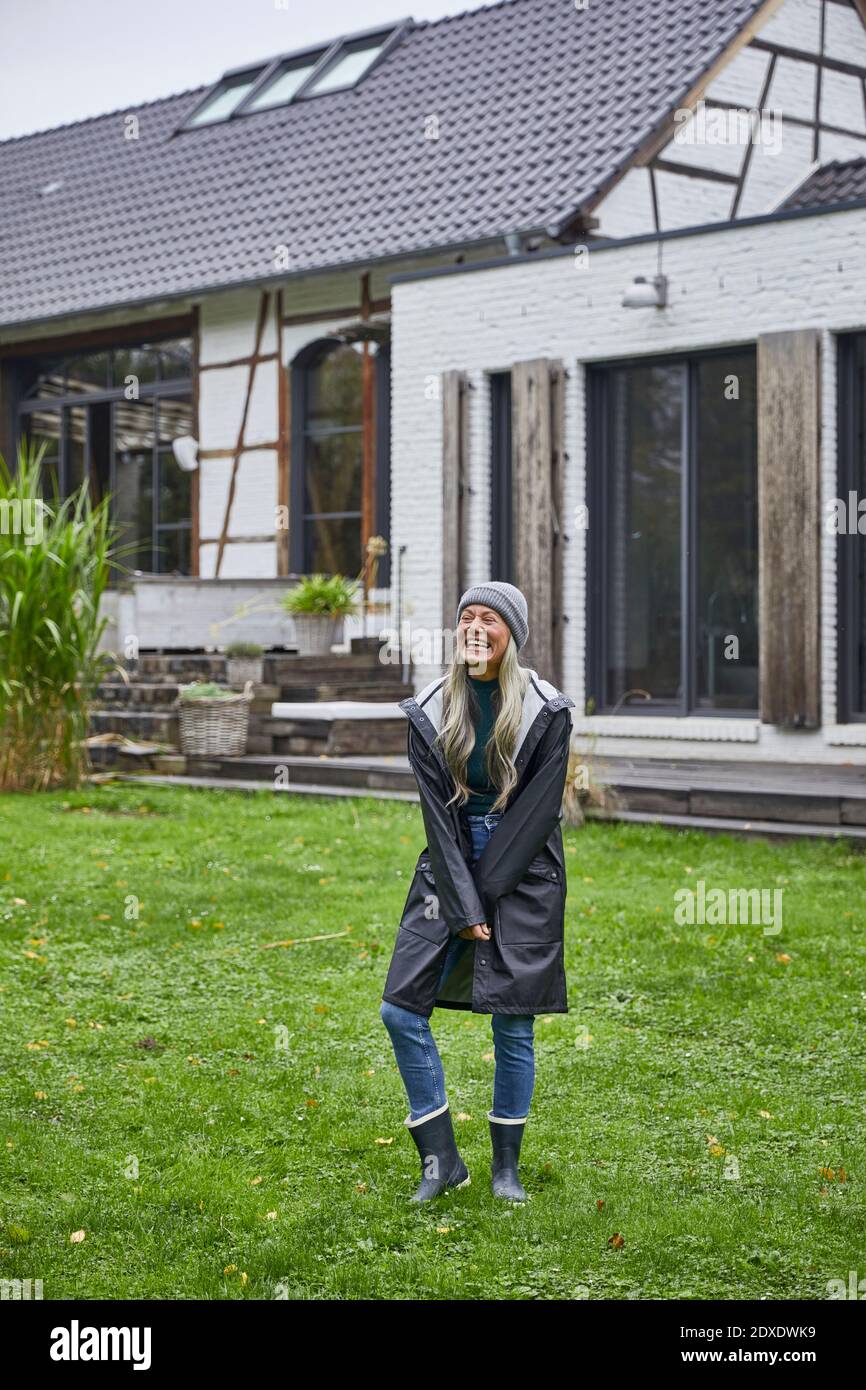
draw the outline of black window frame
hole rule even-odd
[[[747,352],[753,353],[757,380],[757,344],[752,340],[711,348],[585,363],[587,431],[587,497],[589,512],[586,558],[587,596],[586,602],[587,634],[585,671],[586,707],[588,714],[633,717],[657,717],[754,720],[760,718],[759,708],[721,708],[696,704],[698,664],[697,660],[696,615],[698,588],[697,499],[698,365],[704,361]],[[608,617],[605,566],[609,532],[608,488],[606,484],[606,468],[610,453],[610,403],[607,391],[611,373],[622,368],[648,368],[669,365],[683,365],[685,385],[682,418],[682,446],[684,465],[682,470],[680,524],[680,700],[642,700],[633,704],[605,703],[606,690]]]
[[[329,353],[349,344],[346,338],[333,336],[315,340],[300,351],[291,363],[291,454],[289,528],[289,567],[291,572],[301,575],[308,572],[305,564],[307,523],[311,520],[357,516],[360,531],[363,511],[320,513],[305,512],[307,452],[307,440],[317,434],[338,432],[311,429],[307,422],[310,377]],[[374,443],[375,447],[375,531],[388,542],[388,550],[379,560],[377,571],[377,588],[389,588],[391,572],[390,549],[390,414],[391,392],[391,343],[370,334],[368,341],[376,343],[374,391],[375,413]],[[356,428],[359,434],[364,430],[362,424],[357,427],[339,427],[339,433]],[[364,563],[364,540],[362,536],[361,563]],[[362,336],[351,341],[365,341]]]
[[[191,506],[189,520],[185,522],[161,522],[158,517],[161,459],[169,447],[159,442],[158,413],[160,400],[176,397],[187,399],[193,412],[195,404],[195,372],[193,335],[174,333],[148,337],[139,342],[118,342],[95,349],[72,347],[61,354],[47,354],[45,362],[67,363],[78,357],[105,351],[107,358],[106,385],[82,392],[41,399],[22,392],[16,404],[14,426],[16,440],[24,438],[26,421],[30,416],[52,412],[59,415],[61,431],[58,450],[58,486],[62,497],[69,493],[68,412],[75,408],[85,408],[85,476],[93,478],[92,419],[88,407],[106,405],[110,413],[109,436],[109,470],[106,478],[98,480],[115,497],[117,476],[116,407],[126,400],[125,385],[109,385],[114,375],[114,352],[123,353],[133,348],[154,350],[156,365],[156,381],[139,383],[137,403],[150,403],[153,423],[153,443],[150,450],[152,498],[150,548],[151,567],[146,569],[140,564],[134,566],[146,574],[168,574],[173,571],[160,567],[159,538],[164,531],[187,531],[190,537],[190,576],[194,572],[195,558],[192,553],[194,496],[191,489]],[[190,375],[186,377],[163,376],[162,348],[176,342],[190,343]],[[35,354],[21,362],[35,365],[44,359]]]
[[[866,537],[845,532],[836,536],[837,620],[837,722],[841,724],[866,724],[866,709],[860,710],[856,690],[858,668],[866,659],[866,652],[858,653],[866,608],[866,567],[861,550],[866,546]],[[855,492],[858,502],[862,499],[863,477],[859,475],[866,444],[866,330],[837,335],[837,496],[845,502],[847,516],[849,493]]]

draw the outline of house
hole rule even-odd
[[[371,631],[390,630],[413,658],[416,689],[440,669],[461,589],[492,574],[521,585],[533,616],[526,658],[573,695],[578,726],[607,754],[821,763],[863,762],[866,748],[866,551],[859,522],[866,464],[866,0],[507,0],[463,16],[354,34],[225,74],[210,87],[0,144],[0,448],[9,455],[20,434],[46,440],[65,488],[88,476],[95,491],[110,489],[142,571],[115,601],[118,646],[132,636],[141,647],[197,646],[247,598],[282,589],[309,569],[358,574],[371,535],[389,542],[370,593],[381,603]],[[279,641],[274,619],[258,616],[259,631]]]

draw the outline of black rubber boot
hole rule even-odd
[[[492,1112],[487,1112],[493,1153],[491,1176],[493,1196],[513,1201],[527,1201],[527,1195],[518,1177],[518,1162],[526,1120],[514,1121],[493,1118]]]
[[[447,1103],[441,1109],[416,1121],[404,1120],[418,1149],[422,1164],[422,1179],[416,1191],[409,1200],[418,1203],[431,1200],[449,1188],[468,1186],[471,1180],[468,1170],[457,1149],[449,1107]]]

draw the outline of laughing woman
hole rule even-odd
[[[447,672],[400,705],[408,716],[408,756],[418,785],[427,844],[418,860],[406,900],[384,990],[380,1014],[389,1033],[411,1110],[404,1122],[417,1145],[423,1177],[411,1200],[420,1203],[471,1180],[455,1142],[442,1064],[428,1021],[434,1006],[491,1014],[495,1056],[493,1106],[488,1115],[492,1152],[492,1188],[495,1196],[523,1202],[527,1196],[518,1176],[518,1158],[534,1086],[534,1015],[568,1011],[563,955],[566,880],[560,821],[570,745],[572,700],[517,659],[529,635],[525,596],[512,584],[494,581],[469,588],[458,603],[456,655]]]

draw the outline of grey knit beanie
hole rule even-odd
[[[485,604],[499,613],[508,625],[513,635],[518,651],[524,646],[528,638],[528,607],[524,595],[516,586],[504,581],[490,581],[470,587],[465,591],[459,602],[456,620],[458,624],[463,609],[470,604]]]

